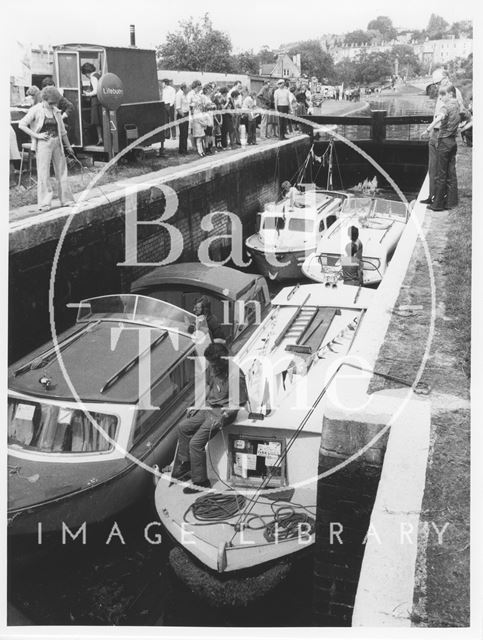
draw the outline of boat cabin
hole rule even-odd
[[[207,297],[211,304],[211,310],[221,325],[227,344],[236,351],[262,320],[266,314],[270,301],[267,283],[263,277],[256,274],[246,273],[224,266],[211,267],[200,263],[180,263],[158,267],[131,283],[131,292],[145,295],[168,302],[192,313],[196,299],[202,295]]]

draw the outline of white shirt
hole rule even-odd
[[[170,106],[174,106],[176,96],[176,92],[174,88],[170,85],[163,87],[162,96],[162,101]]]
[[[181,113],[185,114],[189,112],[189,102],[188,95],[184,93],[183,89],[179,89],[176,95],[175,105],[176,111],[180,111]]]
[[[289,106],[290,102],[290,92],[288,88],[284,87],[279,87],[281,88],[276,89],[274,93],[274,104],[276,109],[279,106]]]

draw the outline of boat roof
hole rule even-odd
[[[177,362],[193,350],[194,344],[190,335],[181,331],[175,322],[160,317],[151,321],[142,312],[147,310],[145,300],[149,301],[153,310],[170,312],[174,309],[183,314],[189,322],[194,321],[194,316],[162,301],[136,296],[108,296],[82,301],[79,306],[78,324],[60,336],[58,342],[63,368],[52,341],[22,359],[9,369],[9,388],[17,392],[44,398],[67,400],[77,400],[64,375],[65,370],[78,396],[85,402],[137,403],[140,396],[140,364],[150,361],[150,384],[154,383]],[[118,313],[117,317],[113,312],[101,311],[94,304],[112,304],[114,298],[122,298],[126,305],[136,305],[140,312],[136,314]],[[149,328],[149,343],[145,345],[140,328]],[[43,376],[50,380],[49,388],[39,382]]]
[[[257,274],[246,273],[224,266],[211,267],[197,262],[187,262],[158,267],[133,282],[131,286],[131,292],[136,293],[144,291],[152,287],[170,285],[189,286],[199,289],[201,294],[205,290],[226,299],[237,300],[259,280],[264,278]]]
[[[93,50],[106,51],[110,50],[149,51],[154,53],[156,51],[153,49],[147,49],[143,48],[128,46],[118,46],[104,45],[85,43],[65,43],[63,44],[54,45],[53,49],[56,50],[63,49],[84,50]]]

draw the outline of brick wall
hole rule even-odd
[[[242,221],[245,238],[254,230],[257,212],[269,201],[275,198],[282,181],[292,179],[309,150],[309,139],[304,137],[281,144],[266,146],[229,157],[202,167],[184,168],[178,176],[160,176],[159,180],[174,189],[179,199],[178,209],[169,222],[179,229],[183,237],[182,261],[196,260],[199,243],[207,237],[230,231],[226,216],[218,216],[213,220],[214,228],[210,233],[201,228],[201,218],[209,212],[229,211],[238,215]],[[83,298],[129,290],[130,283],[148,268],[144,267],[121,267],[116,265],[125,260],[125,200],[121,193],[109,195],[112,205],[100,199],[89,204],[89,208],[80,211],[73,217],[61,251],[55,278],[55,313],[57,332],[73,324],[76,312],[66,309],[67,302],[76,302]],[[10,232],[9,289],[9,360],[13,361],[50,338],[48,306],[48,290],[54,254],[67,217],[59,216],[45,223],[33,221],[29,226]],[[155,225],[138,227],[138,261],[156,262],[167,255],[169,238],[166,231]],[[165,203],[163,192],[156,186],[139,187],[137,195],[138,220],[155,220],[163,214]],[[227,240],[213,242],[212,258],[220,260],[228,254]],[[154,173],[145,177],[154,184]]]

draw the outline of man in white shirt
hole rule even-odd
[[[165,106],[166,116],[166,123],[175,121],[175,104],[176,92],[169,79],[163,79],[161,83],[161,87],[162,91],[161,95],[161,99]],[[170,133],[173,138],[177,137],[176,136],[176,128],[172,127],[171,129],[166,130],[165,134],[166,138],[170,138]]]
[[[235,108],[241,108],[243,100],[242,93],[242,85],[241,81],[236,81],[234,85],[228,92],[227,96],[228,98],[232,97],[232,93],[235,91],[240,94],[234,100],[234,104]],[[234,127],[235,137],[235,141],[236,145],[241,146],[240,131],[240,115],[236,114],[233,114],[232,119]]]
[[[189,109],[188,88],[186,83],[182,83],[176,94],[175,103],[176,118],[179,119],[186,118],[189,114]],[[187,153],[187,144],[189,128],[189,120],[187,120],[178,124],[179,130],[179,152],[182,156]]]
[[[277,88],[274,93],[274,106],[277,111],[284,114],[288,114],[290,107],[290,92],[288,88],[285,84],[285,81],[281,79],[277,83]],[[286,139],[286,134],[287,120],[283,116],[279,118],[279,136],[281,140]]]

